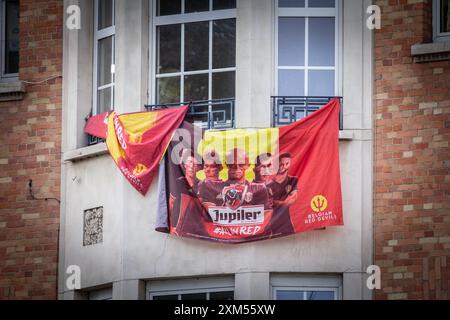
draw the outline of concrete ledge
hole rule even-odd
[[[77,161],[102,155],[107,154],[108,154],[108,150],[106,146],[106,143],[100,143],[98,144],[81,148],[74,150],[67,151],[63,153],[63,161]]]
[[[23,99],[23,95],[26,91],[25,84],[21,81],[11,81],[7,82],[0,82],[0,101],[10,101],[19,100]]]
[[[446,60],[450,60],[450,41],[444,41],[442,42],[437,42],[420,44],[416,44],[411,47],[411,54],[413,57],[415,63],[421,63],[426,62]]]
[[[348,140],[353,140],[354,137],[353,132],[352,130],[342,130],[344,131],[339,131],[339,140],[345,140],[350,141]]]

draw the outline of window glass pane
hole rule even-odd
[[[208,69],[209,63],[209,21],[200,22],[190,23],[185,24],[185,71],[202,70]]]
[[[189,101],[208,100],[208,82],[209,74],[197,74],[195,75],[188,75],[184,77],[184,101],[188,102]]]
[[[159,26],[157,29],[157,39],[158,43],[157,50],[157,73],[163,73],[178,72],[180,71],[181,57],[181,25],[176,25]]]
[[[232,9],[236,8],[236,0],[213,0],[213,10]]]
[[[113,63],[112,59],[113,41],[113,36],[108,37],[98,41],[97,64],[97,86],[99,87],[113,82],[111,70],[111,66]]]
[[[231,72],[221,72],[213,73],[212,80],[212,99],[216,99],[233,98],[235,97],[235,71]]]
[[[306,300],[335,300],[334,293],[333,291],[307,291],[306,294]]]
[[[441,3],[440,12],[440,32],[443,33],[450,32],[450,8],[449,10],[450,4],[450,0],[441,0],[440,3]]]
[[[308,5],[308,7],[322,8],[326,8],[335,7],[335,0],[309,0]]]
[[[113,109],[113,102],[112,100],[113,96],[112,92],[113,92],[112,87],[109,87],[104,89],[98,90],[97,97],[97,108],[96,113],[99,114],[109,111]]]
[[[157,103],[165,103],[180,102],[180,77],[169,77],[167,78],[161,78],[157,79]]]
[[[181,0],[158,0],[157,3],[157,15],[160,16],[176,14],[180,14],[181,12]]]
[[[209,11],[209,0],[185,0],[185,13],[199,12],[204,11]]]
[[[334,71],[322,70],[316,71],[318,70],[309,70],[309,91],[308,95],[313,96],[334,96],[334,84],[335,80]]]
[[[196,293],[192,294],[182,294],[181,296],[181,300],[206,300],[206,293]]]
[[[113,11],[114,1],[112,0],[98,0],[98,30],[100,30],[111,26],[114,24],[113,15]]]
[[[278,95],[283,96],[305,96],[304,87],[304,70],[279,70],[278,85]]]
[[[152,300],[178,300],[178,295],[162,295],[160,296],[153,296]]]
[[[278,48],[279,46],[278,58],[280,66],[304,66],[305,62],[305,18],[279,18],[279,40]]]
[[[305,7],[305,0],[279,0],[279,7]]]
[[[335,66],[335,22],[334,18],[309,18],[309,66]]]
[[[4,72],[5,74],[14,73],[18,73],[19,63],[19,1],[6,1],[5,7],[6,9],[5,15],[6,19],[5,24],[5,43]]]
[[[281,290],[277,290],[276,293],[276,299],[279,300],[304,300],[304,295],[303,291],[293,291]]]
[[[213,22],[213,68],[220,68],[233,67],[235,66],[236,48],[236,19],[226,19],[224,20],[217,20]]]
[[[234,300],[234,292],[232,291],[226,291],[224,292],[211,292],[210,295],[210,300]]]

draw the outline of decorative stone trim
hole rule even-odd
[[[14,81],[10,82],[0,82],[0,101],[10,101],[19,100],[23,99],[23,96],[26,91],[25,84],[21,81]]]
[[[88,209],[84,211],[83,224],[83,246],[87,246],[97,244],[103,242],[103,207],[98,207],[96,208]]]

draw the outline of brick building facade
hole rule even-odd
[[[433,47],[432,12],[432,0],[382,0],[374,2],[382,9],[382,27],[375,32],[375,95],[374,99],[375,117],[374,219],[375,255],[374,263],[381,267],[382,287],[374,296],[378,299],[450,299],[448,288],[450,276],[450,209],[449,196],[450,184],[449,165],[450,153],[449,149],[450,131],[449,113],[450,109],[450,63],[448,55]]]
[[[58,0],[20,0],[19,38],[20,37],[18,78],[12,79],[5,83],[1,83],[0,122],[1,131],[0,140],[0,299],[55,299],[57,290],[58,235],[59,223],[59,202],[53,199],[37,200],[45,197],[59,199],[60,188],[61,110],[62,82],[61,76],[62,62],[62,36],[63,2]],[[33,182],[34,199],[29,193],[28,186],[30,178]]]

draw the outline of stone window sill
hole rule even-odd
[[[85,159],[103,155],[109,153],[107,148],[106,143],[100,143],[93,145],[73,150],[67,151],[63,153],[63,161],[79,161]]]
[[[0,82],[0,101],[10,101],[19,100],[23,99],[23,96],[26,91],[26,88],[24,82],[20,81],[7,81],[5,82]]]
[[[411,54],[413,58],[415,63],[433,62],[434,61],[450,60],[450,41],[444,41],[440,42],[434,42],[430,43],[416,44],[411,47]]]

